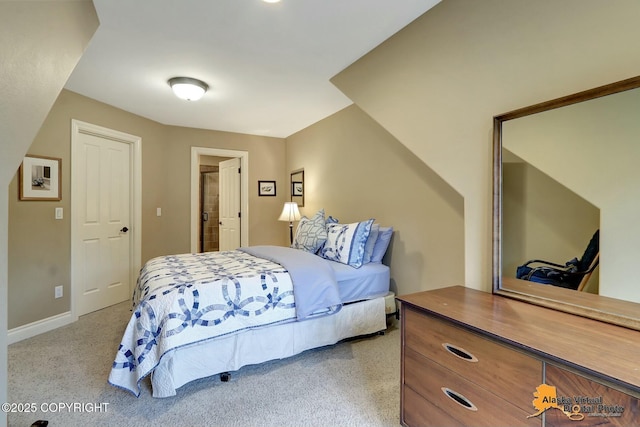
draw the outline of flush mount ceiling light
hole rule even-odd
[[[281,1],[279,0],[263,0],[264,2],[269,3],[277,3]]]
[[[175,77],[168,80],[168,83],[176,96],[184,100],[195,101],[201,98],[208,89],[208,85],[205,83],[197,79],[186,77]]]

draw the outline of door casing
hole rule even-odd
[[[199,223],[200,219],[199,194],[199,176],[200,156],[204,156],[233,157],[240,158],[241,168],[241,196],[240,200],[241,210],[241,219],[240,223],[241,231],[241,246],[249,246],[249,186],[248,179],[249,155],[248,151],[232,150],[203,147],[191,147],[191,228],[190,251],[197,254],[199,247]]]

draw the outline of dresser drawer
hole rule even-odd
[[[541,426],[541,418],[526,418],[531,412],[512,404],[512,399],[505,400],[478,385],[471,382],[437,363],[410,349],[405,349],[403,371],[403,394],[403,418],[407,425],[472,426]],[[423,423],[419,417],[427,417],[428,423]],[[532,392],[530,390],[528,401],[531,401]]]
[[[466,427],[471,425],[455,418],[444,408],[439,407],[426,400],[416,392],[409,387],[405,387],[403,391],[404,401],[403,411],[401,421],[402,425],[412,427],[438,426],[439,427]]]
[[[577,374],[568,371],[552,365],[546,364],[545,371],[545,384],[555,387],[556,396],[565,402],[558,405],[560,409],[550,408],[545,411],[546,425],[551,427],[566,426],[578,426],[582,427],[607,425],[608,426],[628,426],[637,425],[640,421],[640,407],[638,399]],[[577,396],[580,402],[574,401]],[[564,403],[571,399],[572,403]],[[584,418],[580,419],[582,414]]]
[[[404,312],[404,345],[475,383],[489,390],[493,393],[520,406],[528,411],[532,410],[531,403],[535,389],[542,381],[542,362],[524,354],[492,341],[485,337],[466,331],[447,322],[407,308]]]

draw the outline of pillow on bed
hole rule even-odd
[[[304,250],[315,254],[320,249],[327,239],[327,233],[325,225],[324,209],[321,209],[310,219],[306,217],[301,218],[296,232],[294,240],[291,246],[292,248]]]
[[[326,220],[326,224],[339,223],[339,220],[331,216],[329,216]]]
[[[393,232],[393,227],[380,227],[377,239],[374,246],[373,251],[370,262],[375,263],[381,263],[384,256],[389,245]]]
[[[371,219],[366,221],[348,224],[329,224],[326,226],[327,232],[327,239],[321,252],[323,258],[349,265],[353,267],[358,268],[363,265],[365,253],[365,246],[375,219]]]
[[[378,238],[380,226],[379,224],[373,224],[368,238],[365,245],[365,253],[363,261],[363,265],[371,262],[371,260],[375,244]]]

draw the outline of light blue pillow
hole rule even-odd
[[[377,240],[379,234],[380,224],[373,224],[370,232],[369,236],[365,245],[365,253],[363,261],[363,265],[371,262],[371,260],[375,244]]]
[[[373,251],[371,258],[371,263],[381,263],[384,256],[389,245],[393,232],[393,227],[380,227],[378,237],[374,246]]]
[[[321,252],[321,257],[334,261],[349,265],[353,267],[358,268],[363,265],[366,243],[369,236],[374,219],[361,222],[348,224],[327,224],[327,239]]]
[[[315,254],[320,249],[327,239],[327,233],[325,225],[324,209],[321,209],[310,219],[306,217],[302,217],[297,228],[294,240],[291,246],[292,248],[304,250]]]
[[[329,216],[326,220],[326,224],[339,223],[339,220],[331,216]]]

